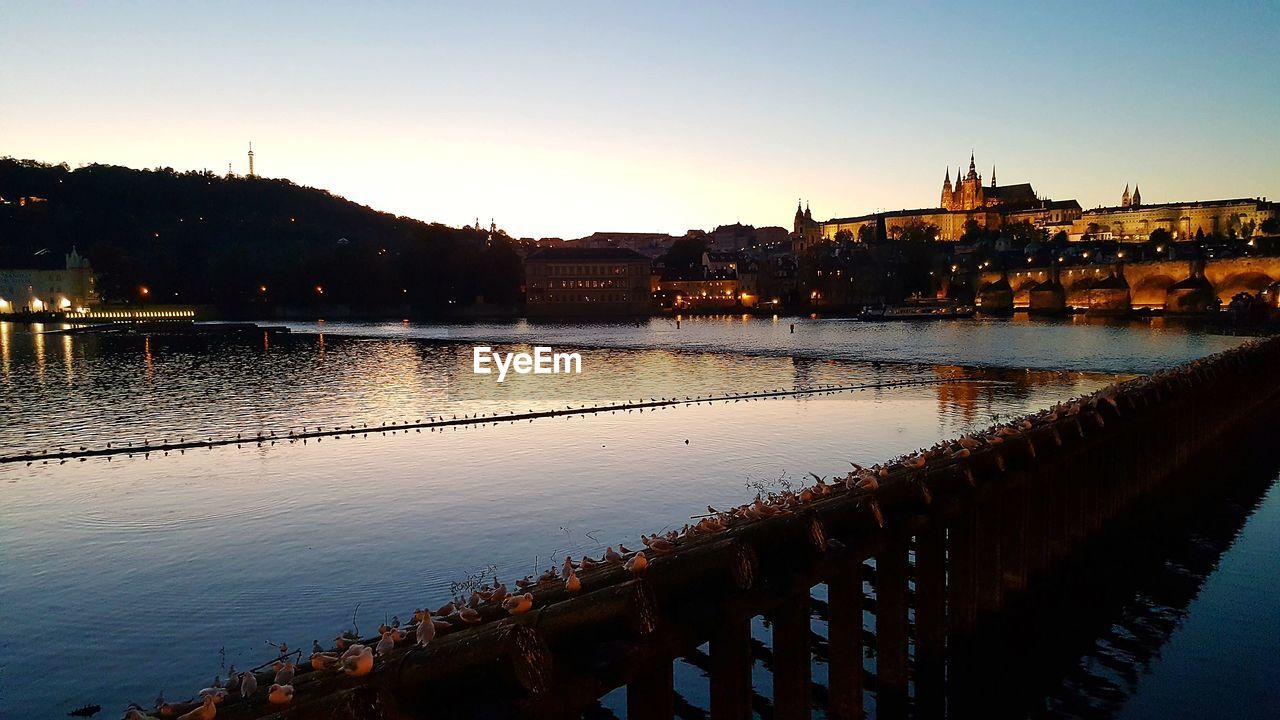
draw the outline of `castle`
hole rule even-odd
[[[989,184],[984,185],[971,152],[967,173],[961,176],[959,167],[953,186],[950,169],[946,168],[938,207],[892,211],[818,221],[807,206],[797,205],[792,234],[793,250],[799,254],[818,242],[833,240],[841,233],[856,240],[864,239],[870,230],[883,239],[896,239],[912,228],[936,227],[936,240],[959,241],[971,225],[990,230],[1024,222],[1048,232],[1050,236],[1064,233],[1071,241],[1089,238],[1131,241],[1146,240],[1155,229],[1167,230],[1175,240],[1189,240],[1198,235],[1233,234],[1246,237],[1261,234],[1261,224],[1276,215],[1274,204],[1260,198],[1181,202],[1145,205],[1135,183],[1132,193],[1126,184],[1119,206],[1083,210],[1077,200],[1052,200],[1038,196],[1029,183],[998,186],[994,165]]]
[[[968,172],[962,179],[958,165],[955,188],[952,187],[949,167],[946,172],[942,189],[940,207],[951,212],[961,212],[990,207],[1026,207],[1035,203],[1038,199],[1029,183],[1001,186],[997,184],[995,167],[993,166],[990,185],[985,188],[982,184],[982,179],[976,170],[974,158],[972,152]]]

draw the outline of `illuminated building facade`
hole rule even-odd
[[[644,315],[652,310],[651,283],[652,260],[633,250],[620,248],[541,248],[530,253],[525,260],[526,312],[530,316]]]
[[[98,303],[93,272],[88,260],[78,254],[74,246],[60,267],[54,260],[55,255],[45,252],[14,262],[18,267],[0,269],[0,314],[53,311],[60,312],[73,312],[92,307]]]

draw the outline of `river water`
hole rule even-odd
[[[41,329],[0,322],[0,455],[241,436],[238,444],[181,452],[155,451],[80,460],[0,464],[0,717],[61,715],[83,704],[100,704],[114,714],[130,699],[148,706],[161,689],[172,699],[185,697],[233,664],[243,669],[267,658],[271,642],[303,647],[332,638],[355,619],[366,632],[391,615],[445,602],[453,584],[489,571],[508,581],[544,569],[567,552],[579,556],[685,523],[709,504],[731,504],[803,476],[843,474],[850,461],[868,464],[1143,373],[1232,347],[1242,339],[1152,322],[1128,324],[999,320],[966,323],[866,324],[840,320],[724,317],[590,325],[516,323],[465,325],[298,323],[291,334],[234,339],[45,335]],[[1222,669],[1214,638],[1229,616],[1258,631],[1274,624],[1280,577],[1272,554],[1280,518],[1275,489],[1258,494],[1179,619],[1160,655],[1144,665],[1116,705],[1088,704],[1102,715],[1168,717],[1168,698]],[[427,418],[576,408],[648,398],[691,398],[784,388],[877,386],[900,385],[750,401],[737,400],[421,430],[390,426]],[[583,355],[581,375],[510,375],[505,382],[472,373],[472,345],[508,352],[542,344]],[[1275,685],[1237,679],[1235,689],[1261,707],[1276,707]],[[302,428],[355,429],[352,434],[290,443],[287,434]],[[1248,635],[1274,677],[1275,641]],[[697,682],[681,685],[691,704],[700,704]],[[1046,693],[1046,707],[1070,707]]]

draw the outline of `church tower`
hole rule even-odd
[[[1128,184],[1126,184],[1122,197],[1121,207],[1130,207],[1131,203],[1131,196]]]
[[[801,200],[798,198],[796,211],[793,226],[793,232],[797,235],[801,235],[803,231],[805,222],[805,217]]]
[[[1141,198],[1139,189],[1137,184],[1135,183],[1134,189],[1130,203],[1130,207],[1139,207],[1141,204]]]
[[[996,175],[996,167],[993,163],[993,168],[990,185],[993,188],[997,186]]]
[[[951,210],[953,205],[952,188],[948,166],[944,178],[944,183],[942,187],[940,208]]]

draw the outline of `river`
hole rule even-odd
[[[451,585],[488,572],[510,582],[570,554],[578,556],[683,524],[710,504],[732,504],[805,476],[842,474],[852,462],[868,464],[1143,373],[1232,347],[1243,339],[1149,321],[1130,323],[979,321],[968,323],[870,324],[844,320],[722,317],[590,325],[513,323],[468,325],[293,323],[290,334],[233,339],[40,334],[30,327],[0,322],[0,455],[130,445],[136,453],[0,467],[0,717],[61,715],[85,703],[116,713],[130,700],[149,706],[159,690],[178,700],[235,666],[255,666],[272,652],[268,642],[308,648],[357,622],[365,632],[386,618],[447,600]],[[1243,617],[1248,628],[1274,627],[1280,575],[1267,547],[1280,527],[1280,500],[1273,489],[1256,500],[1161,652],[1107,715],[1167,717],[1169,696],[1215,671],[1200,664],[1226,616]],[[767,399],[680,403],[656,409],[574,414],[513,423],[488,420],[444,429],[397,427],[425,418],[582,408],[648,398],[690,398],[827,385],[851,389]],[[472,373],[472,345],[508,352],[542,344],[582,354],[582,374],[487,376]],[[239,438],[239,444],[182,451],[145,451],[161,441]],[[287,435],[303,428],[348,429],[348,434],[292,442]],[[1275,691],[1259,680],[1240,691],[1275,706]],[[682,686],[696,705],[699,694],[690,669]],[[1249,652],[1272,652],[1276,641],[1255,640]]]

